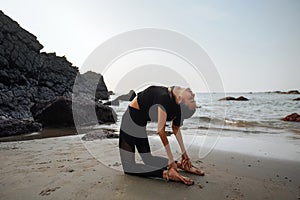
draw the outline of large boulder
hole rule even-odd
[[[42,123],[44,127],[51,126],[74,126],[73,118],[72,113],[72,100],[62,96],[60,97],[56,97],[52,100],[46,101],[41,101],[35,104],[31,109],[34,118],[37,122]]]
[[[293,101],[300,101],[300,97],[298,98],[293,99]]]
[[[74,126],[74,120],[76,121],[78,126],[79,126],[108,123],[116,123],[116,115],[114,111],[109,107],[105,106],[101,104],[90,101],[90,104],[79,102],[72,102],[72,99],[61,96],[62,97],[57,97],[52,100],[48,101],[42,101],[34,105],[31,109],[34,118],[37,122],[42,123],[44,127],[51,126],[59,127],[62,126]],[[92,113],[96,113],[96,117],[94,119]],[[75,114],[76,119],[73,118],[73,114]],[[76,104],[72,108],[72,103]]]
[[[109,96],[109,94],[106,86],[102,75],[91,71],[89,71],[81,75],[85,82],[87,88],[92,88],[95,86],[96,86],[96,90],[91,92],[95,93],[95,99],[98,100],[108,100]]]
[[[292,113],[292,114],[285,116],[287,117],[282,118],[283,121],[291,121],[300,122],[300,115],[296,113]]]

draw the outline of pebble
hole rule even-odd
[[[199,188],[202,189],[203,189],[203,186],[202,185],[198,185]]]

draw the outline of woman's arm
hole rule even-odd
[[[180,127],[177,126],[172,123],[172,129],[175,136],[181,149],[182,153],[182,163],[184,167],[186,164],[189,169],[191,167],[191,163],[187,154],[183,141],[181,132]]]
[[[166,112],[159,107],[158,108],[158,133],[164,146],[165,147],[169,162],[168,160],[169,167],[170,165],[175,165],[173,157],[168,140],[166,135],[165,128],[165,127],[167,116]]]

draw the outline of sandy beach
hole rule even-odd
[[[202,177],[184,173],[195,181],[194,186],[188,186],[178,183],[155,179],[134,177],[122,173],[118,155],[118,139],[110,139],[82,142],[80,135],[12,142],[0,142],[1,161],[0,192],[0,199],[167,199],[286,199],[300,199],[300,162],[296,161],[254,156],[213,149],[202,161],[198,157],[198,152],[195,146],[189,147],[189,154],[192,159],[193,164],[198,166],[206,172],[206,176]],[[154,135],[150,141],[152,148],[161,149],[159,141]],[[179,152],[174,149],[175,154]]]

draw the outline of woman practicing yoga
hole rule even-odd
[[[196,104],[194,98],[195,94],[188,88],[182,88],[177,86],[169,87],[170,88],[159,86],[151,86],[139,93],[132,101],[123,116],[120,129],[119,146],[121,160],[124,172],[127,174],[148,177],[159,177],[167,180],[180,181],[187,185],[192,185],[193,181],[187,177],[180,175],[177,168],[199,175],[204,175],[204,172],[192,165],[184,146],[180,129],[184,119],[190,118],[194,113],[196,109]],[[158,133],[165,148],[168,158],[154,156],[151,154],[150,147],[146,131],[146,126],[148,121],[155,121],[158,125]],[[166,121],[172,121],[172,128],[182,152],[182,157],[180,161],[174,161],[173,157],[165,131]],[[135,147],[136,147],[144,163],[135,163]]]

